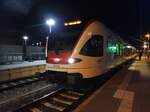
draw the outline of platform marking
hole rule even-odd
[[[72,105],[73,103],[73,101],[65,101],[59,98],[55,97],[52,99],[57,102],[64,103],[62,104]]]
[[[67,98],[74,100],[78,100],[80,97],[68,95],[64,93],[61,93],[60,95]]]
[[[85,94],[73,91],[68,91],[68,93],[74,94],[79,96],[83,96]]]
[[[119,107],[117,112],[132,112],[133,103],[134,97],[134,92],[124,90],[118,89],[113,97],[117,98],[122,100]]]
[[[114,98],[121,99],[122,100],[119,107],[117,112],[132,112],[133,103],[134,99],[134,94],[135,96],[134,92],[130,91],[128,91],[126,90],[128,86],[132,76],[133,75],[128,72],[127,76],[125,77],[123,81],[120,85],[118,90],[117,90],[113,96]]]
[[[29,110],[32,112],[42,112],[42,111],[35,107]]]
[[[43,105],[47,107],[49,107],[56,110],[60,111],[64,111],[65,109],[66,108],[62,106],[58,106],[49,102],[44,102]]]
[[[124,79],[122,83],[120,84],[119,89],[121,89],[126,90],[132,77],[132,74],[129,72],[127,72],[127,74]]]

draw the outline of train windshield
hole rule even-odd
[[[83,27],[83,25],[75,25],[73,26],[63,26],[58,30],[54,32],[51,34],[50,35],[48,46],[48,50],[51,51],[60,51],[58,52],[65,51],[71,51],[74,47],[78,39]]]

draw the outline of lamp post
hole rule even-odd
[[[149,33],[144,36],[147,38],[148,38],[148,45],[147,56],[149,59],[150,55],[150,34]]]
[[[149,39],[150,41],[150,34],[146,34],[145,37],[148,38],[148,51],[150,47]]]
[[[27,44],[28,36],[23,36],[24,43],[23,46],[23,59],[25,60],[27,56]]]
[[[51,28],[54,24],[55,26],[55,21],[52,19],[48,19],[46,22],[46,23],[49,27],[49,36],[46,37],[46,41],[45,50],[45,56],[47,59],[48,55],[47,57],[48,47],[48,42],[50,35],[52,31],[52,28]]]

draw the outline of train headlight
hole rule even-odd
[[[69,58],[68,61],[69,64],[73,64],[75,61],[75,59],[71,58]]]
[[[69,58],[68,60],[68,64],[71,64],[76,63],[81,61],[81,59],[75,58]]]
[[[59,62],[60,60],[60,58],[54,58],[55,63],[56,62]]]

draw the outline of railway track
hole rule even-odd
[[[95,83],[93,82],[94,85],[89,88],[83,89],[80,90],[76,88],[76,89],[65,87],[62,89],[58,91],[51,93],[47,95],[44,95],[47,97],[44,97],[37,99],[29,104],[22,106],[24,107],[19,108],[13,112],[70,112],[78,106],[83,101],[102,85],[113,76],[114,73],[115,75],[116,70],[114,72],[114,70],[112,71],[106,75],[103,75],[102,79],[99,82],[99,79],[97,79],[98,83]],[[119,68],[121,67],[117,68],[117,69],[121,69]]]
[[[80,90],[69,88],[63,87],[58,84],[57,85],[61,86],[59,87],[54,87],[58,89],[51,91],[51,89],[47,89],[45,88],[40,90],[40,93],[39,91],[35,91],[33,92],[34,96],[29,93],[29,94],[22,96],[19,98],[18,98],[20,101],[16,103],[22,102],[26,102],[17,106],[15,104],[11,105],[13,106],[13,110],[11,111],[18,112],[70,112],[76,107],[85,99],[92,93],[109,79],[113,76],[114,73],[113,74],[108,73],[107,75],[102,75],[105,76],[101,79],[104,79],[100,81],[97,87],[92,88],[85,90]],[[7,108],[6,105],[9,106],[9,103],[7,103],[8,102],[4,103],[5,108]],[[10,102],[16,101],[16,99],[12,99],[14,100]],[[11,112],[9,111],[3,111],[6,112]],[[2,106],[2,110],[5,110],[3,108]],[[118,70],[120,68],[119,66]],[[47,92],[42,92],[45,91]],[[111,71],[113,72],[115,71]],[[1,105],[0,107],[1,109]],[[9,110],[11,110],[10,108]]]
[[[44,72],[43,74],[39,74],[29,77],[22,78],[14,80],[7,81],[3,82],[0,83],[0,92],[4,91],[5,90],[9,90],[16,87],[22,86],[26,84],[29,84],[34,82],[43,80],[47,78],[47,76],[44,76]]]
[[[85,97],[87,95],[86,92],[80,92],[82,91],[78,92],[80,91],[71,90],[63,88],[58,91],[52,93],[43,98],[37,99],[36,102],[33,102],[30,104],[16,110],[13,112],[62,112],[69,111],[78,105]]]
[[[5,101],[0,102],[0,112],[8,112],[16,110],[14,111],[18,112],[27,111],[34,111],[39,109],[36,107],[34,107],[38,102],[43,101],[41,102],[46,101],[44,104],[44,106],[50,106],[49,109],[51,109],[56,112],[57,112],[68,109],[74,107],[71,105],[74,105],[82,99],[84,95],[82,92],[73,91],[73,90],[64,89],[64,87],[62,87],[62,85],[55,83],[51,83],[54,84],[54,88],[49,85],[46,86],[42,88],[39,88],[39,90],[32,91],[24,94],[17,97],[13,97]],[[11,90],[15,89],[15,86],[18,93],[17,87],[21,87],[27,85],[27,84],[29,85],[32,83],[47,79],[45,78],[50,78],[46,73],[45,76],[43,74],[35,76],[31,77],[28,77],[16,80],[9,81],[0,83],[0,91],[3,92]],[[27,108],[33,105],[33,108],[29,109]],[[50,101],[47,101],[48,98],[50,98]],[[15,110],[17,108],[19,108],[20,109]],[[61,87],[58,87],[59,85]],[[46,107],[44,108],[49,108],[47,107]],[[39,110],[41,109],[40,107]],[[56,86],[57,84],[58,86]],[[55,109],[56,107],[56,111]],[[51,89],[52,88],[54,89]]]
[[[4,101],[1,101],[0,104],[0,112],[11,112],[25,105],[29,105],[31,102],[35,102],[40,99],[42,99],[53,93],[54,93],[64,88],[63,86],[56,84],[47,84],[47,85],[40,88],[36,89],[32,91],[30,91],[24,94],[19,95],[15,97],[11,97],[11,98]]]

